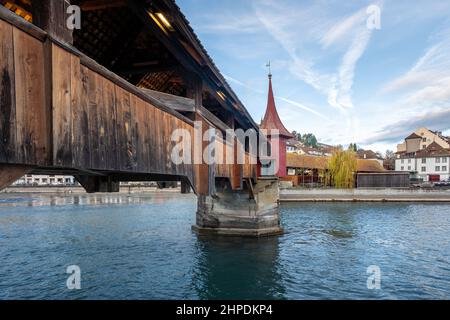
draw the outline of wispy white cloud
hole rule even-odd
[[[327,121],[332,122],[332,120],[326,116],[319,112],[299,102],[288,99],[284,97],[276,96],[275,95],[275,99],[282,101],[292,106],[294,106],[303,110],[311,113]],[[228,82],[233,83],[261,95],[266,93],[256,89],[253,87],[242,82],[230,76],[226,75],[224,75],[225,78]]]
[[[272,0],[264,0],[255,7],[256,15],[267,30],[275,40],[277,40],[290,56],[292,64],[289,69],[297,77],[321,93],[326,95],[328,103],[332,106],[343,110],[348,109],[353,107],[352,96],[352,91],[356,66],[358,62],[365,52],[369,44],[371,37],[373,31],[368,29],[366,25],[366,8],[361,9],[345,18],[341,19],[334,24],[330,26],[328,30],[319,30],[317,36],[319,42],[325,49],[332,45],[351,42],[338,68],[337,73],[331,74],[318,72],[314,67],[312,60],[302,57],[297,53],[300,51],[297,45],[298,41],[293,40],[298,36],[296,29],[290,27],[289,23],[280,24],[275,22],[278,19],[274,19],[279,11],[277,3]],[[329,18],[322,12],[308,11],[314,18],[314,24],[318,24],[329,25]],[[285,15],[285,11],[278,14]]]
[[[450,111],[449,107],[444,109],[440,109],[419,113],[411,117],[408,117],[402,120],[385,126],[380,130],[371,136],[360,142],[371,144],[369,143],[382,142],[399,142],[418,128],[422,127],[426,127],[441,131],[450,130]]]
[[[400,108],[433,107],[440,107],[445,106],[449,107],[450,101],[450,28],[441,32],[433,38],[436,42],[430,47],[408,72],[387,84],[383,88],[382,93],[403,93],[400,102],[398,103]]]
[[[352,95],[356,65],[366,50],[371,38],[372,31],[366,28],[362,28],[355,37],[350,47],[346,53],[339,68],[338,77],[338,81],[335,87],[329,97],[329,103],[334,106],[346,108],[353,108]]]
[[[360,10],[353,14],[344,18],[337,23],[332,25],[328,31],[321,37],[320,42],[325,49],[329,47],[330,45],[335,44],[339,42],[341,43],[346,41],[349,33],[350,35],[354,29],[361,25],[365,20],[367,18],[365,10]]]
[[[236,15],[231,12],[227,13],[222,12],[220,15],[209,14],[204,17],[204,19],[206,22],[199,26],[196,31],[200,33],[207,34],[216,34],[221,33],[230,34],[238,34],[255,33],[261,31],[261,25],[258,19],[251,15]]]

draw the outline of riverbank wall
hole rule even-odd
[[[293,189],[280,189],[280,202],[284,203],[295,202],[431,202],[435,203],[437,202],[450,203],[450,190],[420,189],[356,189],[352,190],[330,189],[310,189],[297,188]],[[81,187],[60,187],[56,186],[48,187],[10,187],[1,191],[0,194],[86,194],[86,191]],[[133,186],[121,186],[119,194],[159,193],[172,193],[176,194],[181,192],[181,188],[159,189],[155,187]]]
[[[284,189],[280,191],[280,201],[283,202],[434,202],[432,203],[441,202],[450,203],[450,190],[441,190],[409,189],[356,189],[352,190],[330,189]]]

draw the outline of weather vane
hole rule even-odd
[[[269,70],[269,77],[271,78],[272,77],[271,68],[271,62],[269,61],[266,66]]]

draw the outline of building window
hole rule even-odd
[[[402,171],[404,171],[404,167],[402,165],[401,170]]]
[[[440,166],[436,166],[435,171],[438,172],[440,171]]]
[[[423,145],[422,148],[423,149],[425,150],[426,149],[426,145]]]
[[[421,140],[425,143],[427,142],[427,138],[425,137]]]
[[[401,162],[401,164],[404,164],[404,159],[402,159]]]
[[[422,164],[426,164],[426,158],[422,158]]]
[[[422,172],[426,172],[426,167],[422,167],[421,170]]]
[[[408,171],[411,171],[411,166],[408,166]]]
[[[447,166],[442,166],[442,171],[447,171]]]
[[[411,159],[408,159],[408,164],[411,164]]]
[[[442,158],[442,163],[447,163],[447,158],[445,157]]]
[[[438,157],[437,159],[436,157],[436,163],[440,163],[441,161],[442,160]]]

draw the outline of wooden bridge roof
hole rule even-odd
[[[233,114],[238,127],[259,129],[245,107],[231,88],[198,38],[186,17],[174,0],[70,0],[70,4],[79,5],[82,10],[81,29],[73,32],[73,45],[83,53],[119,76],[136,86],[181,97],[188,97],[191,93],[193,76],[199,78],[204,85],[203,96],[203,106],[218,118],[226,122]],[[12,11],[18,13],[17,8],[21,8],[20,15],[32,23],[33,0],[0,0],[0,3]]]
[[[183,97],[188,97],[190,74],[194,73],[199,76],[205,85],[203,96],[204,106],[219,118],[225,119],[227,113],[232,113],[243,128],[258,128],[247,110],[222,75],[197,36],[179,7],[174,0],[136,0],[132,1],[120,0],[103,1],[83,0],[72,0],[72,4],[79,4],[83,10],[82,29],[74,33],[74,44],[78,49],[109,69],[139,87]],[[155,20],[155,16],[161,13],[171,27],[163,25],[161,21]]]

